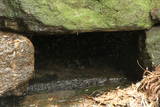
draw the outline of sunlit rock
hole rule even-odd
[[[21,95],[25,89],[27,85],[28,80],[32,77],[34,69],[34,48],[31,42],[25,37],[21,35],[10,33],[8,33],[0,32],[0,96],[9,95]]]

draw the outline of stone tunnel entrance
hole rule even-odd
[[[0,99],[0,106],[14,106],[18,105],[23,106],[34,105],[37,101],[47,106],[49,97],[57,98],[54,103],[62,99],[66,98],[62,105],[68,102],[74,96],[82,96],[85,94],[89,94],[93,93],[98,90],[103,90],[116,88],[118,86],[125,86],[131,83],[130,80],[138,80],[141,75],[143,70],[139,66],[137,63],[139,52],[139,37],[145,38],[145,31],[130,31],[128,32],[98,32],[86,33],[67,35],[42,35],[36,34],[34,35],[30,34],[26,34],[33,44],[35,48],[35,71],[34,78],[30,81],[30,85],[27,89],[28,93],[23,97],[9,97]],[[36,94],[40,92],[42,94]]]
[[[78,78],[93,78],[98,76],[101,77],[121,74],[132,80],[138,80],[140,72],[139,67],[137,63],[138,55],[138,37],[144,35],[145,35],[144,31],[131,31],[129,32],[98,32],[77,34],[67,35],[54,35],[50,36],[46,35],[35,35],[30,38],[33,43],[35,47],[36,53],[35,52],[36,60],[36,71],[35,75],[36,79],[33,81],[40,82],[45,82],[55,80],[60,80]]]

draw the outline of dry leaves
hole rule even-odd
[[[160,89],[160,66],[157,66],[155,69],[155,71],[151,72],[147,70],[144,71],[144,75],[143,79],[139,82],[128,87],[123,89],[120,89],[118,88],[109,92],[104,93],[104,94],[97,97],[92,97],[92,101],[97,103],[106,107],[159,107]]]

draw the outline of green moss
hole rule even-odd
[[[139,28],[143,29],[150,28],[152,25],[149,14],[150,11],[153,3],[151,0],[98,0],[47,0],[12,0],[12,5],[16,11],[18,15],[19,16],[23,16],[24,13],[32,17],[43,24],[49,26],[55,26],[62,27],[68,30],[92,30],[101,29],[105,30],[109,29],[113,29],[117,30],[123,28],[131,28],[135,29]],[[16,9],[18,7],[21,9]],[[18,4],[19,6],[16,5]]]
[[[4,17],[2,16],[9,17],[13,17],[14,16],[14,12],[13,11],[8,5],[7,1],[5,0],[0,0],[0,16]]]
[[[152,8],[160,8],[160,0],[151,0],[151,4]]]

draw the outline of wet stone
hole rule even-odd
[[[33,73],[34,69],[34,48],[31,42],[25,37],[21,35],[10,33],[8,33],[0,32],[0,96],[13,95],[22,95],[23,91],[26,89],[28,80],[32,78]]]
[[[45,83],[39,83],[31,85],[27,88],[27,94],[39,93],[44,92],[51,92],[63,90],[68,90],[83,89],[87,87],[93,87],[104,86],[105,84],[109,85],[110,84],[126,84],[130,82],[126,81],[126,78],[122,77],[123,78],[95,78],[85,79],[87,78],[79,79],[81,78],[77,79],[67,80],[53,81]]]

